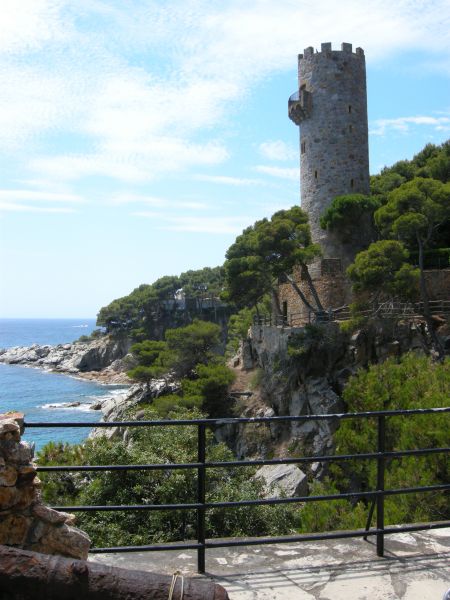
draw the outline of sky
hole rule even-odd
[[[224,263],[225,252],[239,233],[254,221],[300,202],[298,129],[287,117],[287,99],[297,88],[297,54],[307,47],[331,41],[335,50],[344,41],[363,48],[366,54],[371,173],[417,153],[427,142],[439,144],[450,137],[450,0],[374,0],[369,3],[352,0],[99,0],[0,0],[0,318],[94,317],[102,306],[161,276]]]

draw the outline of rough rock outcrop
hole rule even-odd
[[[40,496],[40,482],[36,475],[36,469],[32,461],[34,449],[27,443],[20,440],[23,426],[23,413],[10,413],[5,415],[0,415],[0,544],[31,550],[48,554],[56,554],[83,559],[87,558],[90,545],[90,540],[86,533],[72,526],[75,519],[74,515],[58,512],[44,505]]]
[[[59,344],[55,346],[34,344],[28,347],[17,347],[6,349],[0,349],[0,362],[13,365],[33,366],[46,370],[93,379],[107,383],[130,383],[125,373],[127,367],[123,360],[129,351],[130,341],[126,338],[115,338],[107,335],[87,342],[78,342],[63,344]]]
[[[369,364],[379,362],[391,356],[399,356],[407,351],[424,349],[423,324],[405,321],[380,321],[374,323],[371,328],[350,334],[342,333],[337,322],[307,328],[301,327],[252,326],[247,340],[243,342],[240,355],[234,362],[243,369],[260,369],[262,373],[260,394],[266,405],[265,410],[260,407],[257,412],[246,411],[242,416],[251,417],[263,416],[267,411],[279,416],[292,416],[341,413],[346,409],[340,396],[349,377]],[[329,454],[333,452],[333,434],[338,426],[337,419],[264,424],[236,425],[227,424],[216,429],[216,437],[221,441],[225,441],[240,458],[252,456],[297,456]],[[326,465],[316,464],[313,472],[312,465],[307,471],[314,476],[322,476]],[[295,356],[289,354],[288,347],[293,340],[297,341]]]
[[[265,498],[294,497],[306,496],[308,493],[307,475],[300,469],[296,466],[291,464],[281,464],[279,465],[265,465],[257,470],[254,476],[255,479],[262,479],[264,483],[264,489],[263,494]]]

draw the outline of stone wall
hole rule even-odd
[[[20,440],[24,421],[21,413],[0,414],[0,544],[6,545],[48,554],[56,554],[86,560],[90,545],[89,536],[73,526],[75,515],[58,512],[42,504],[40,489],[41,482],[36,475],[36,468],[32,461],[34,449],[26,442]]]
[[[439,300],[450,301],[450,269],[443,269],[441,270],[431,270],[425,271],[426,283],[429,294],[431,300]]]
[[[333,273],[331,268],[328,273],[320,271],[321,265],[314,265],[310,270],[313,281],[325,310],[347,305],[352,302],[351,284],[345,274],[338,271]],[[290,283],[281,283],[278,289],[279,293],[280,307],[283,312],[283,303],[286,303],[285,310],[287,317],[287,322],[295,326],[300,326],[308,323],[310,319],[309,312]],[[430,300],[450,301],[450,268],[441,270],[431,270],[425,271],[426,282]],[[305,281],[301,279],[300,270],[294,269],[293,277],[308,300],[315,306],[309,289]]]
[[[321,274],[318,270],[311,270],[312,279],[325,310],[346,305],[351,302],[351,290],[348,280],[344,274],[340,271]],[[287,303],[284,308],[287,315],[287,321],[296,326],[304,325],[309,322],[310,318],[309,311],[303,303],[291,284],[284,283],[279,285],[279,293],[280,307],[283,311],[283,303]],[[300,272],[297,268],[293,274],[296,282],[308,300],[315,306],[309,287],[301,278]]]

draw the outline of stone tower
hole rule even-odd
[[[320,217],[336,195],[358,193],[369,194],[368,128],[365,59],[363,50],[359,47],[353,53],[351,44],[343,43],[340,51],[332,50],[331,43],[322,43],[320,53],[308,46],[298,59],[299,89],[289,100],[289,116],[300,128],[301,186],[301,206],[308,213],[313,240],[321,245],[323,252],[322,271],[342,271],[353,259],[354,249],[344,246],[340,240],[320,227]]]

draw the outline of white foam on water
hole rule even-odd
[[[76,403],[67,402],[65,403],[49,403],[39,406],[43,409],[54,410],[73,410],[85,412],[92,410],[90,408],[93,403],[81,403],[77,406],[71,405]]]

